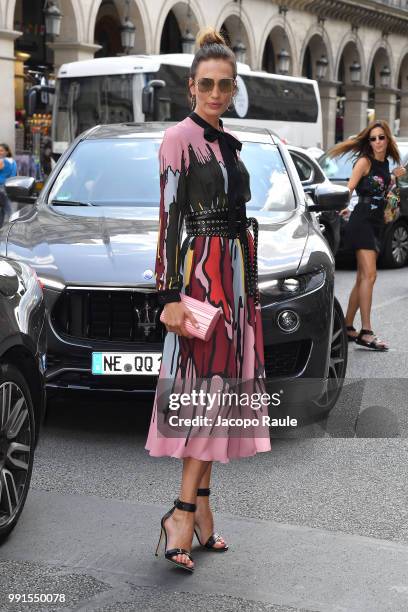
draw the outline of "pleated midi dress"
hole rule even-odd
[[[193,112],[184,120],[166,130],[159,152],[160,170],[160,196],[159,230],[156,263],[156,283],[160,304],[179,300],[182,293],[222,309],[222,314],[209,341],[182,337],[170,331],[166,334],[150,426],[145,447],[152,456],[191,457],[207,461],[227,462],[232,458],[246,457],[271,449],[268,427],[261,424],[261,417],[269,412],[264,406],[250,412],[258,417],[260,425],[251,428],[225,427],[217,430],[213,425],[190,426],[173,434],[166,419],[175,412],[169,409],[169,396],[175,389],[184,391],[201,390],[218,392],[229,388],[227,382],[233,380],[248,382],[248,388],[262,393],[265,374],[263,338],[260,306],[253,295],[248,295],[243,244],[239,237],[212,235],[182,236],[185,218],[205,209],[215,215],[223,211],[242,208],[251,197],[248,172],[239,157],[240,142],[222,126],[217,130]],[[203,405],[193,408],[193,416],[214,416],[221,411],[216,401],[213,406]],[[253,237],[248,228],[247,233],[251,263],[255,255]]]

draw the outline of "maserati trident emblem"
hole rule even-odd
[[[149,280],[153,278],[153,271],[150,269],[146,269],[143,273],[143,277],[145,280]]]
[[[145,337],[147,338],[150,334],[156,330],[158,326],[160,307],[151,305],[149,302],[149,298],[148,294],[145,294],[145,302],[143,306],[137,307],[135,309],[135,313],[137,317],[137,324],[138,330],[143,331]]]

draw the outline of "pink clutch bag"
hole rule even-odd
[[[200,326],[197,329],[187,318],[185,321],[185,327],[188,332],[195,337],[204,341],[209,340],[221,314],[221,309],[191,297],[184,294],[180,294],[181,300],[190,310]],[[160,321],[164,323],[164,315],[162,310],[160,317]]]

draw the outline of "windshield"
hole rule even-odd
[[[161,138],[137,138],[85,140],[76,147],[58,175],[49,194],[48,201],[57,204],[90,203],[96,206],[109,206],[158,207],[160,192],[158,154]],[[279,151],[275,145],[247,142],[242,147],[241,157],[251,177],[251,200],[247,204],[248,211],[289,211],[295,209],[295,200],[289,176]]]
[[[116,75],[73,78],[62,78],[57,81],[56,95],[54,112],[53,141],[70,142],[78,135],[84,131],[99,124],[133,122],[135,118],[133,100],[137,102],[136,106],[140,108],[141,100],[141,92],[143,85],[143,75],[120,74]],[[141,114],[141,109],[135,108],[136,114]],[[143,120],[143,115],[136,119]]]

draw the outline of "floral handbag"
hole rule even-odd
[[[385,197],[386,203],[384,210],[384,221],[386,224],[390,223],[394,221],[399,217],[400,211],[400,191],[397,180],[390,187]]]

